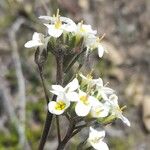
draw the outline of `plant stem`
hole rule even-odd
[[[62,141],[61,140],[61,144],[60,142],[57,148],[57,150],[63,150],[68,141],[69,141],[74,130],[75,124],[74,122],[71,122],[67,131],[66,135]]]
[[[53,115],[47,111],[47,114],[44,127],[43,132],[41,137],[40,142],[38,149],[39,150],[43,150],[44,148],[44,146],[46,142],[49,132],[52,122]],[[63,82],[63,56],[60,52],[60,55],[56,56],[57,69],[56,70],[56,80],[57,84],[62,84]],[[47,99],[47,104],[49,101],[49,99],[47,93],[46,87],[44,81],[43,75],[41,71],[40,74],[40,76],[42,81],[42,85],[44,90],[46,101]],[[55,101],[56,100],[56,96],[54,95],[52,99],[52,101]],[[41,69],[43,68],[38,68]]]
[[[66,68],[64,72],[67,73],[70,69],[75,63],[80,56],[81,54],[85,52],[85,50],[81,51],[78,55],[77,53],[70,62],[68,66]]]
[[[56,80],[57,84],[62,85],[63,83],[63,59],[64,57],[62,53],[58,54],[60,55],[56,55],[57,71],[56,78]]]
[[[62,85],[63,83],[63,59],[64,57],[61,51],[59,51],[61,52],[56,55],[57,70],[56,78],[57,84]],[[56,116],[56,121],[57,131],[58,139],[58,143],[61,143],[61,139],[60,128],[59,120],[59,116]]]
[[[40,141],[39,147],[38,148],[39,150],[43,150],[44,146],[45,145],[48,134],[52,121],[53,115],[51,114],[47,111],[46,119],[43,130],[42,135]],[[49,99],[46,87],[44,80],[43,73],[43,68],[38,64],[37,63],[38,67],[40,76],[41,79],[44,92],[46,101],[48,105]],[[52,100],[55,100],[56,98],[56,96],[53,96]]]
[[[40,143],[38,149],[39,150],[43,150],[44,148],[44,146],[46,142],[48,136],[49,130],[51,126],[53,116],[51,113],[50,114],[48,110],[47,113],[45,124],[44,127],[40,141]]]
[[[45,96],[45,98],[48,105],[49,99],[49,98],[46,87],[44,80],[43,72],[43,68],[39,65],[38,66],[39,72],[42,83],[43,88]]]
[[[59,123],[59,118],[60,117],[56,116],[56,120],[57,130],[58,139],[58,143],[62,142],[61,141],[60,126]]]

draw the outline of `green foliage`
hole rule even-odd
[[[131,150],[131,146],[130,142],[125,140],[126,139],[121,138],[118,138],[114,137],[116,138],[110,138],[109,143],[110,141],[110,146],[108,146],[112,149],[110,150]]]
[[[42,125],[44,124],[45,116],[46,118],[45,114],[46,110],[44,110],[45,102],[45,100],[40,98],[38,102],[34,102],[32,101],[28,102],[27,107],[27,117],[28,119],[26,131],[27,138],[31,144],[32,149],[37,149],[37,141],[39,141],[42,131]]]
[[[0,150],[5,150],[6,146],[8,150],[13,150],[18,147],[18,135],[16,130],[13,125],[8,125],[9,127],[10,132],[7,133],[6,131],[6,133],[1,131],[0,134]]]

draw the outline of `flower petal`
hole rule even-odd
[[[40,41],[44,40],[44,35],[40,33],[34,32],[33,36],[32,37],[33,40],[36,41]]]
[[[66,110],[62,109],[64,110],[56,110],[55,108],[57,103],[55,101],[51,101],[50,103],[49,101],[48,108],[49,112],[56,115],[60,115]]]
[[[61,92],[61,94],[60,92],[58,96],[57,97],[57,101],[56,99],[57,102],[60,101],[64,102],[66,105],[64,109],[67,109],[70,105],[70,101],[68,101],[65,94]]]
[[[106,117],[109,113],[109,107],[107,107],[103,105],[96,105],[98,106],[93,106],[91,109],[91,116],[95,118]]]
[[[48,33],[49,35],[54,37],[57,38],[63,33],[63,29],[61,28],[55,28],[55,25],[44,24],[48,29]]]
[[[55,20],[52,18],[54,17],[46,16],[39,16],[39,19],[43,19],[47,21]]]
[[[127,126],[130,126],[131,125],[129,120],[125,117],[122,115],[119,117]]]
[[[67,97],[68,101],[70,101],[74,102],[79,101],[79,97],[77,93],[75,92],[70,92],[66,94],[66,99]]]
[[[103,85],[103,80],[100,78],[96,79],[94,79],[91,81],[95,84],[93,85],[97,85],[98,87],[102,87]]]
[[[92,146],[94,148],[97,150],[108,150],[108,147],[106,143],[102,141],[105,136],[105,131],[104,130],[100,131],[93,129],[95,128],[90,127],[90,131],[88,140],[89,142]]]
[[[43,45],[43,43],[38,43],[40,42],[36,41],[30,40],[32,41],[28,41],[27,44],[26,42],[24,46],[27,48],[37,47]]]
[[[56,91],[63,92],[64,90],[64,88],[60,85],[52,85],[52,89]]]
[[[79,84],[77,78],[76,78],[68,84],[65,88],[68,92],[71,92],[77,90],[77,89],[79,86]]]
[[[114,92],[114,90],[108,87],[103,87],[103,91],[107,94],[113,94]]]
[[[105,131],[103,130],[99,131],[95,129],[92,127],[90,127],[90,131],[89,138],[98,137],[100,137],[102,140],[105,136]]]
[[[118,107],[118,99],[117,95],[113,94],[109,96],[109,101],[110,99],[111,104],[117,107]]]
[[[101,58],[102,57],[104,53],[104,49],[100,43],[98,46],[98,56]]]
[[[78,102],[75,107],[75,111],[78,116],[84,116],[88,115],[89,111],[90,113],[91,106],[89,105],[85,105],[80,102]]]
[[[109,150],[109,149],[106,143],[102,141],[98,142],[100,143],[91,143],[91,144],[93,147],[94,148],[97,150]]]

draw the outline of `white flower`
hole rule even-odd
[[[85,76],[82,74],[80,74],[81,79],[82,77],[83,82],[85,82],[87,84],[91,87],[96,86],[94,85],[100,84],[101,86],[102,82],[102,79],[101,78],[95,79],[92,78],[94,77],[89,74],[86,76]]]
[[[60,85],[52,85],[52,89],[53,90],[49,91],[56,95],[59,95],[63,93],[66,97],[68,101],[77,101],[78,97],[78,95],[75,91],[78,89],[79,85],[77,78],[75,78],[75,79],[65,86],[64,88]]]
[[[31,40],[24,44],[26,45],[23,45],[27,48],[38,47],[40,47],[43,48],[41,47],[45,48],[47,46],[48,38],[44,38],[44,35],[40,33],[34,32],[32,39],[33,40]]]
[[[97,92],[98,90],[98,95],[100,96],[105,100],[109,99],[108,98],[108,94],[109,95],[114,93],[114,90],[105,86],[104,84],[103,86],[103,80],[101,78],[95,79],[93,79],[93,78],[90,74],[86,76],[85,76],[82,74],[80,74],[81,77],[84,82],[89,85],[90,88],[94,86],[96,86]]]
[[[90,35],[94,35],[98,32],[96,30],[92,30],[92,29],[91,25],[86,25],[82,23],[84,22],[81,22],[77,24],[77,27],[76,34],[79,34],[85,37],[86,37]]]
[[[104,100],[108,100],[108,95],[110,95],[114,93],[114,90],[108,87],[107,87],[103,84],[103,80],[100,78],[99,78],[96,84],[96,87],[98,91],[99,97],[100,95],[103,99]]]
[[[98,131],[94,129],[91,127],[90,126],[90,131],[88,140],[92,147],[97,150],[109,150],[109,149],[106,143],[104,142],[103,141],[103,140],[105,136],[105,131]]]
[[[54,37],[57,38],[63,33],[63,31],[71,32],[75,32],[76,30],[76,24],[70,19],[66,17],[60,17],[59,12],[58,10],[56,16],[51,17],[49,16],[41,16],[38,18],[50,21],[50,24],[44,23],[44,24],[48,29],[48,31],[49,35]]]
[[[122,113],[122,109],[119,107],[118,102],[118,97],[114,94],[113,94],[109,97],[109,101],[106,102],[110,108],[110,110],[112,114],[113,115],[120,119],[128,126],[130,126],[130,124],[129,120],[125,117],[124,117]]]
[[[98,51],[98,56],[101,58],[103,55],[105,50],[104,49],[100,42],[100,39],[94,35],[90,35],[92,36],[87,36],[87,37],[85,41],[85,45],[87,48],[87,54],[90,50],[91,51],[95,49],[99,50]]]
[[[78,116],[84,116],[88,115],[91,109],[92,105],[92,103],[95,101],[99,101],[97,99],[92,96],[90,96],[86,93],[80,90],[79,91],[79,95],[77,103],[75,107],[75,111]]]
[[[53,101],[49,102],[48,107],[49,112],[56,115],[61,115],[63,112],[64,114],[64,112],[70,105],[70,103],[66,98],[64,94],[61,94],[57,96],[57,100],[55,101]]]
[[[91,112],[90,113],[93,118],[99,118],[108,116],[109,112],[109,108],[106,104],[105,106],[105,102],[104,104],[98,101],[94,101],[92,104]]]

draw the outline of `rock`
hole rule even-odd
[[[143,120],[145,127],[149,133],[150,131],[150,95],[148,95],[144,97],[143,104]]]

